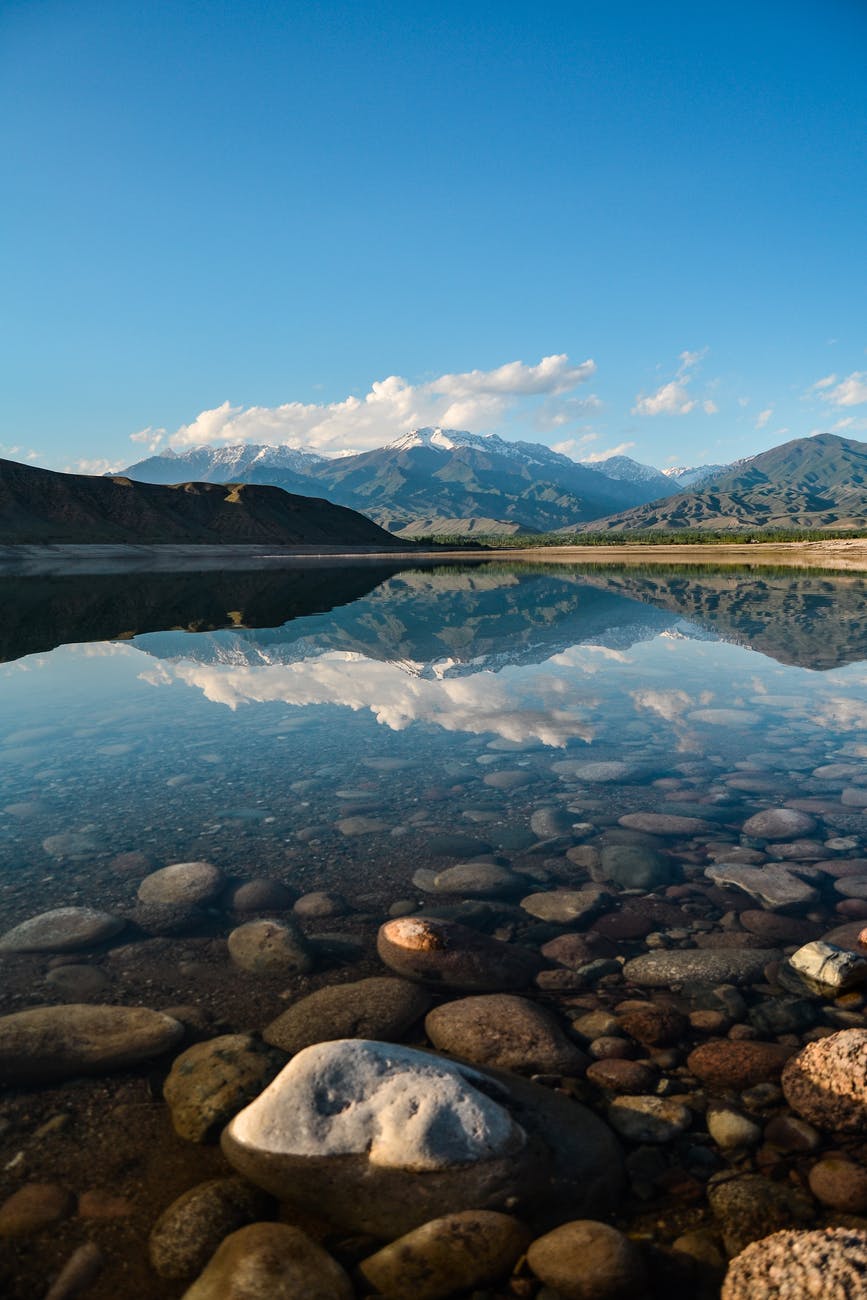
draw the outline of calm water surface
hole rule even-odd
[[[234,875],[275,874],[305,889],[328,887],[365,895],[383,883],[405,894],[435,831],[461,832],[485,849],[517,854],[531,847],[530,812],[549,803],[614,821],[621,811],[708,802],[733,820],[770,801],[838,793],[843,782],[812,776],[817,766],[867,757],[867,582],[859,577],[780,571],[684,571],[482,564],[395,570],[370,565],[300,572],[2,580],[5,616],[0,673],[0,906],[4,923],[105,890],[118,902],[135,891],[110,868],[113,854],[141,849],[158,862],[208,857]],[[629,777],[614,787],[582,778],[574,762],[628,761]]]

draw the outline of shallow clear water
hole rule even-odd
[[[4,579],[7,617],[0,671],[0,922],[107,891],[118,902],[134,890],[109,869],[114,854],[141,849],[158,862],[206,857],[237,875],[276,874],[307,889],[330,886],[364,895],[383,883],[404,894],[436,831],[461,831],[485,848],[520,853],[533,843],[528,817],[537,806],[555,802],[613,821],[620,812],[709,801],[723,821],[740,821],[755,807],[793,797],[835,797],[861,775],[825,780],[811,773],[831,761],[860,765],[867,752],[867,582],[859,577],[779,571],[621,569],[489,564],[400,569],[369,565],[249,574],[122,576],[28,580],[25,603],[16,579]],[[584,779],[562,762],[628,761],[629,777],[612,785]],[[346,834],[337,823],[355,815],[370,819],[374,828]],[[499,787],[495,773],[517,773]]]

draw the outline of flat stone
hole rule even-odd
[[[594,1220],[580,1220],[566,1223],[534,1241],[527,1252],[527,1263],[534,1276],[564,1300],[626,1300],[644,1295],[647,1281],[644,1263],[638,1247],[623,1233],[605,1223]]]
[[[118,934],[125,926],[124,920],[101,911],[86,907],[66,907],[45,912],[26,920],[0,937],[0,952],[42,952],[47,951],[64,952],[94,946]]]
[[[620,1135],[633,1142],[657,1144],[669,1142],[689,1128],[692,1120],[692,1115],[688,1108],[672,1099],[648,1095],[625,1095],[617,1098],[608,1108],[607,1117],[610,1124]]]
[[[477,1069],[408,1048],[361,1040],[317,1044],[300,1052],[262,1094],[233,1120],[223,1135],[223,1150],[232,1165],[257,1185],[346,1229],[391,1239],[441,1215],[468,1209],[501,1209],[506,1203],[520,1215],[524,1204],[533,1218],[578,1204],[605,1212],[612,1207],[622,1181],[622,1160],[611,1132],[589,1111],[569,1099],[509,1074]]]
[[[457,864],[438,872],[431,873],[430,892],[441,894],[458,894],[464,897],[494,897],[514,895],[527,887],[527,879],[496,863],[486,862],[469,862]]]
[[[417,984],[394,977],[374,977],[350,983],[327,985],[293,1004],[263,1030],[264,1041],[292,1055],[315,1043],[352,1037],[398,1042],[407,1029],[424,1015],[430,1004],[430,996]]]
[[[807,1231],[792,1229],[778,1231],[748,1245],[731,1261],[722,1287],[721,1300],[812,1300],[854,1300],[864,1294],[864,1279],[867,1274],[867,1232],[853,1228],[827,1228]]]
[[[755,867],[747,865],[719,863],[706,869],[704,875],[714,883],[723,887],[735,887],[755,898],[771,911],[805,910],[819,900],[819,892],[784,867],[771,864]]]
[[[589,1060],[579,1048],[568,1040],[554,1015],[546,1009],[521,997],[507,994],[490,994],[448,1002],[434,1009],[426,1016],[425,1027],[428,1038],[439,1050],[480,1065],[534,1074],[582,1075]]]
[[[626,962],[623,973],[626,981],[646,987],[667,988],[695,984],[713,985],[730,983],[737,984],[753,982],[761,978],[765,967],[781,957],[778,949],[674,949],[649,952]]]
[[[706,725],[726,727],[734,729],[744,729],[757,725],[760,719],[758,714],[744,710],[729,708],[706,708],[689,712],[686,716],[689,721],[702,723]]]
[[[132,1066],[161,1055],[179,1043],[184,1033],[183,1026],[170,1016],[141,1007],[99,1006],[84,1004],[65,1004],[60,1006],[42,1007],[0,1017],[0,1086],[59,1081],[84,1074],[104,1074]]]
[[[192,1142],[205,1142],[259,1094],[285,1064],[285,1054],[262,1044],[249,1035],[224,1035],[192,1046],[176,1058],[164,1085],[164,1096],[171,1112],[173,1126],[178,1135]]]
[[[520,907],[536,918],[560,925],[581,925],[589,922],[612,903],[611,895],[604,890],[592,887],[581,890],[559,889],[531,894],[521,899]]]
[[[360,1275],[377,1294],[388,1297],[411,1296],[418,1300],[442,1300],[454,1294],[498,1282],[507,1276],[530,1242],[531,1234],[526,1227],[510,1215],[485,1210],[470,1210],[447,1215],[424,1224],[362,1261],[358,1268]]]
[[[171,1203],[160,1216],[150,1233],[148,1249],[151,1266],[160,1277],[168,1279],[182,1279],[194,1277],[203,1269],[220,1245],[224,1238],[247,1224],[273,1217],[277,1209],[277,1202],[266,1193],[239,1177],[212,1179],[192,1187]]]
[[[346,837],[352,837],[385,832],[391,829],[389,823],[381,819],[360,815],[338,819],[336,823],[337,829]]]
[[[615,760],[609,761],[591,762],[572,760],[561,760],[551,764],[551,770],[563,778],[573,778],[580,781],[603,784],[625,781],[630,777],[634,769],[627,763]]]
[[[99,1001],[104,998],[111,985],[110,979],[97,967],[85,965],[63,965],[48,972],[44,981],[53,991],[56,997],[71,1002]]]
[[[353,1300],[355,1292],[348,1276],[336,1260],[298,1228],[279,1223],[253,1223],[234,1232],[225,1238],[200,1276],[184,1294],[183,1300],[303,1300]]]
[[[713,823],[699,818],[652,812],[639,812],[622,815],[618,820],[618,824],[623,827],[654,835],[688,837],[699,834],[711,832],[715,829]]]
[[[789,964],[809,985],[822,994],[835,995],[867,983],[867,957],[861,957],[846,949],[822,941],[814,941],[799,948],[789,959]]]
[[[442,986],[482,992],[495,992],[526,987],[540,968],[541,959],[528,949],[493,939],[457,922],[439,920],[431,917],[412,916],[396,918],[384,924],[379,930],[377,948],[381,960],[399,975],[410,979]]]
[[[195,906],[209,901],[222,891],[226,882],[221,870],[212,864],[201,860],[171,864],[145,877],[140,883],[137,896],[140,902],[144,904],[180,906],[185,907]]]
[[[532,777],[530,773],[520,769],[514,770],[501,770],[488,773],[483,779],[483,783],[488,786],[497,789],[509,791],[521,788],[531,783]]]
[[[817,824],[815,818],[807,813],[788,808],[771,808],[762,811],[749,818],[741,828],[743,834],[751,838],[766,840],[789,840],[811,835],[817,830]]]
[[[835,879],[834,888],[836,892],[844,897],[864,900],[867,899],[867,876],[846,877]]]
[[[42,842],[42,846],[45,852],[58,859],[69,858],[74,860],[90,858],[103,852],[105,846],[91,833],[84,831],[66,831],[46,837]]]
[[[803,944],[819,937],[821,933],[821,927],[814,922],[798,917],[793,917],[757,909],[747,909],[739,913],[739,920],[744,929],[766,941],[767,946],[790,944]]]
[[[833,1132],[859,1133],[867,1132],[867,1029],[847,1029],[809,1043],[789,1061],[783,1073],[781,1083],[787,1102],[796,1113],[818,1128]]]

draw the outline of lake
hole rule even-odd
[[[866,1026],[860,991],[821,995],[777,973],[785,954],[846,924],[848,945],[867,916],[867,577],[798,570],[479,562],[465,563],[344,562],[203,573],[0,577],[0,933],[54,908],[95,908],[126,920],[126,928],[87,947],[2,954],[2,1012],[80,1002],[174,1010],[191,1040],[260,1031],[303,994],[387,972],[374,948],[381,923],[420,912],[544,954],[544,969],[531,988],[585,1053],[614,1060],[648,1063],[653,1093],[687,1111],[665,1139],[622,1135],[631,1156],[617,1221],[663,1248],[690,1229],[736,1237],[725,1208],[708,1209],[708,1180],[732,1168],[799,1192],[803,1203],[768,1214],[823,1223],[826,1207],[806,1190],[803,1149],[759,1145],[762,1127],[786,1110],[773,1067],[726,1085],[725,1069],[696,1083],[685,1054],[708,1039],[796,1047],[835,1029]],[[98,1241],[107,1258],[94,1294],[181,1295],[185,1282],[154,1278],[144,1256],[148,1230],[175,1195],[227,1169],[214,1142],[186,1143],[172,1133],[161,1090],[168,1065],[158,1060],[125,1071],[15,1086],[0,1112],[0,1200],[26,1179],[95,1195],[82,1212],[59,1215],[49,1238],[24,1236],[0,1271],[9,1295],[29,1295],[86,1238]],[[708,975],[645,985],[642,996],[678,1011],[678,1033],[645,1043],[580,1021],[616,1007],[642,983],[623,979],[623,960],[690,950],[719,961]],[[297,897],[310,968],[254,972],[231,960],[225,938],[251,917],[289,915]],[[152,907],[137,896],[142,879],[169,863],[209,862],[223,873],[220,888],[197,900]],[[727,1097],[757,1130],[743,1146],[727,1147],[705,1128],[707,1097]],[[520,906],[522,898],[566,890],[586,893],[583,913]],[[602,1114],[618,1091],[577,1077],[565,1087]],[[743,834],[749,818],[787,807],[793,833]],[[724,962],[770,952],[746,980]],[[475,866],[452,885],[441,873],[466,862]],[[743,868],[765,872],[771,896]],[[554,1087],[558,1070],[531,1069]],[[418,1025],[403,1040],[425,1045]]]

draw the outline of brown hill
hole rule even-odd
[[[825,433],[809,438],[797,439],[740,462],[700,488],[606,517],[583,526],[580,531],[648,531],[770,528],[867,529],[867,444]]]
[[[272,486],[234,484],[184,483],[168,486],[139,483],[123,477],[97,477],[59,473],[0,459],[0,544],[97,544],[189,544],[346,545],[396,547],[395,538],[363,515],[322,499],[294,495]]]

